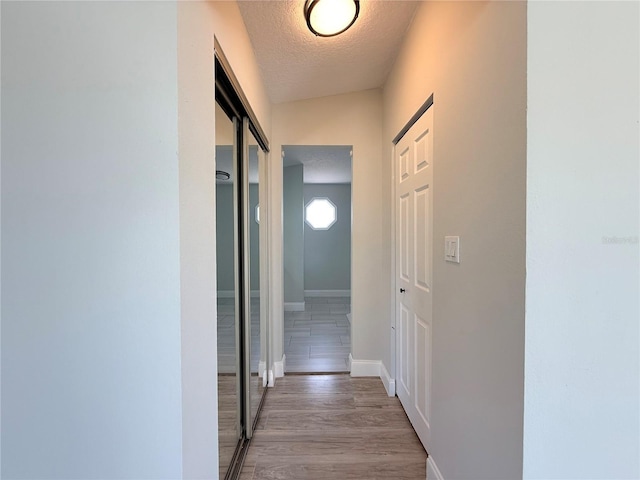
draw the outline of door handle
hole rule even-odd
[[[407,291],[403,288],[400,288],[400,293],[404,293]]]

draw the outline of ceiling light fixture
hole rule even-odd
[[[228,180],[230,179],[230,175],[228,172],[220,170],[216,170],[216,179],[219,180]]]
[[[304,12],[308,28],[317,36],[326,37],[336,36],[350,28],[354,23],[358,17],[360,6],[359,0],[306,0],[304,8]]]

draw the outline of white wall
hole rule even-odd
[[[529,479],[640,478],[639,313],[639,126],[640,9],[638,2],[530,2],[528,8],[527,288],[524,444],[524,477]]]
[[[217,404],[216,313],[215,297],[211,293],[216,291],[215,226],[215,152],[214,37],[218,40],[262,126],[268,137],[271,131],[271,117],[270,104],[263,85],[250,41],[236,3],[227,1],[195,2],[178,2],[178,113],[180,177],[180,226],[182,331],[183,474],[187,478],[215,478],[218,474]]]
[[[217,413],[215,307],[215,226],[213,37],[217,35],[266,132],[270,132],[270,107],[236,3],[228,2],[135,3],[131,2],[2,3],[2,119],[2,291],[2,394],[2,474],[8,477],[69,478],[215,478],[217,474]]]
[[[384,157],[386,178],[390,178],[392,157],[391,140],[430,95],[434,93],[434,208],[433,339],[432,411],[430,456],[446,479],[518,478],[522,474],[525,242],[526,109],[526,4],[522,2],[470,2],[426,2],[420,5],[384,89]],[[461,235],[460,265],[443,262],[444,235]],[[386,335],[384,365],[393,373],[391,338]],[[391,203],[390,180],[382,193],[385,203]],[[384,232],[392,232],[387,214],[382,216]],[[391,333],[389,322],[384,324],[385,333]],[[388,238],[383,245],[391,251]]]
[[[282,145],[353,145],[353,171],[352,194],[353,210],[352,245],[357,246],[352,249],[352,351],[354,358],[361,360],[381,360],[385,339],[384,331],[388,325],[388,277],[384,270],[388,255],[383,239],[386,234],[380,221],[381,212],[388,210],[388,198],[380,195],[382,184],[387,181],[387,172],[382,163],[381,126],[382,113],[381,93],[378,89],[360,92],[273,105],[273,116],[271,197],[274,207],[272,211],[277,212],[282,204],[282,161],[280,154]],[[273,338],[275,360],[282,356],[282,312],[276,312],[274,328],[271,332]],[[282,218],[274,215],[272,226],[274,232],[282,231]],[[272,245],[275,252],[283,250],[281,240],[274,236]]]
[[[2,2],[2,478],[180,478],[182,471],[180,368],[180,315],[177,126],[176,5],[171,3],[94,2]]]
[[[2,301],[2,284],[1,280],[2,276],[1,274],[2,270],[2,254],[1,256],[2,248],[2,215],[1,210],[2,186],[1,175],[2,169],[2,147],[1,134],[2,130],[1,121],[2,115],[0,114],[0,407],[1,409],[2,387],[2,383],[1,379],[2,375],[2,307],[1,309]],[[0,479],[2,476],[2,416],[0,411]],[[2,78],[1,45],[1,37],[0,40],[0,78]],[[0,28],[1,30],[2,14],[2,8],[0,3]],[[0,112],[2,108],[1,100],[2,96],[1,85],[0,87]]]

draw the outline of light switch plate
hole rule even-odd
[[[455,263],[460,263],[459,249],[460,249],[460,236],[445,236],[445,261]]]

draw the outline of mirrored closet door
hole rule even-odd
[[[232,82],[219,80],[224,74],[216,62],[216,215],[218,364],[219,479],[232,480],[238,477],[264,396],[267,382],[267,308],[268,264],[265,255],[267,238],[265,220],[268,213],[266,207],[266,192],[263,187],[266,176],[265,153],[265,141],[259,134],[239,96],[235,94]]]
[[[244,122],[245,134],[247,139],[248,177],[248,204],[249,260],[250,292],[248,334],[250,341],[248,345],[250,374],[248,395],[250,399],[248,406],[247,416],[253,428],[256,421],[259,408],[266,385],[266,350],[262,345],[262,339],[266,340],[265,329],[261,322],[266,318],[262,315],[261,288],[261,253],[260,242],[264,240],[260,225],[260,166],[263,157],[262,152],[255,138],[248,128],[248,122]]]
[[[219,479],[223,479],[232,466],[237,447],[242,437],[241,415],[241,379],[239,364],[240,318],[238,265],[236,259],[239,254],[238,246],[237,201],[238,192],[236,165],[236,125],[216,103],[216,202],[217,312],[218,398]]]

